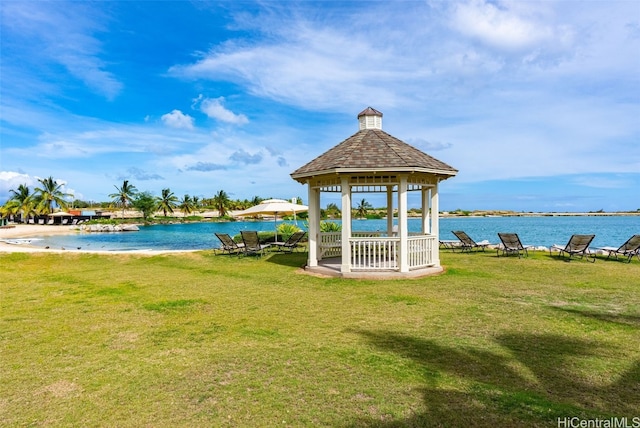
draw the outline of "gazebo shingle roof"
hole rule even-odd
[[[457,170],[443,162],[392,136],[380,129],[363,129],[353,135],[310,162],[291,173],[292,178],[297,179],[345,169],[370,170],[418,171],[434,173],[438,175],[453,176],[457,174]]]

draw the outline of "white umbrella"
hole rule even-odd
[[[293,214],[300,212],[308,211],[308,206],[292,203],[286,200],[278,199],[270,199],[263,201],[259,204],[242,211],[235,213],[235,215],[244,217],[270,214],[274,215],[274,226],[276,222],[278,214],[284,215]],[[277,242],[277,227],[275,238]]]

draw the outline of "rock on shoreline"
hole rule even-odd
[[[98,224],[94,224],[90,225],[81,225],[77,227],[77,229],[86,232],[116,232],[135,231],[139,231],[139,227],[134,224],[115,225],[109,224],[104,225]]]

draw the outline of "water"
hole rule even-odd
[[[592,247],[612,246],[618,247],[634,234],[640,234],[640,216],[561,216],[557,217],[461,217],[440,219],[440,240],[456,240],[451,230],[463,230],[476,241],[488,240],[493,243],[498,243],[497,232],[509,232],[518,233],[524,245],[546,246],[566,244],[572,234],[596,234]],[[256,222],[246,222],[206,223],[197,223],[141,226],[139,232],[99,233],[76,233],[69,235],[42,236],[32,242],[33,245],[40,247],[93,250],[112,251],[125,251],[145,249],[162,250],[193,250],[218,248],[220,243],[213,233],[218,232],[236,235],[242,230],[271,231],[275,230],[274,221]],[[386,231],[386,220],[353,220],[353,231]],[[409,219],[409,232],[420,232],[420,219]],[[303,222],[298,221],[298,226],[303,227]]]

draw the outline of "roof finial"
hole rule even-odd
[[[359,127],[360,130],[369,129],[382,129],[382,118],[383,114],[376,110],[371,107],[368,107],[359,114],[358,113]]]

